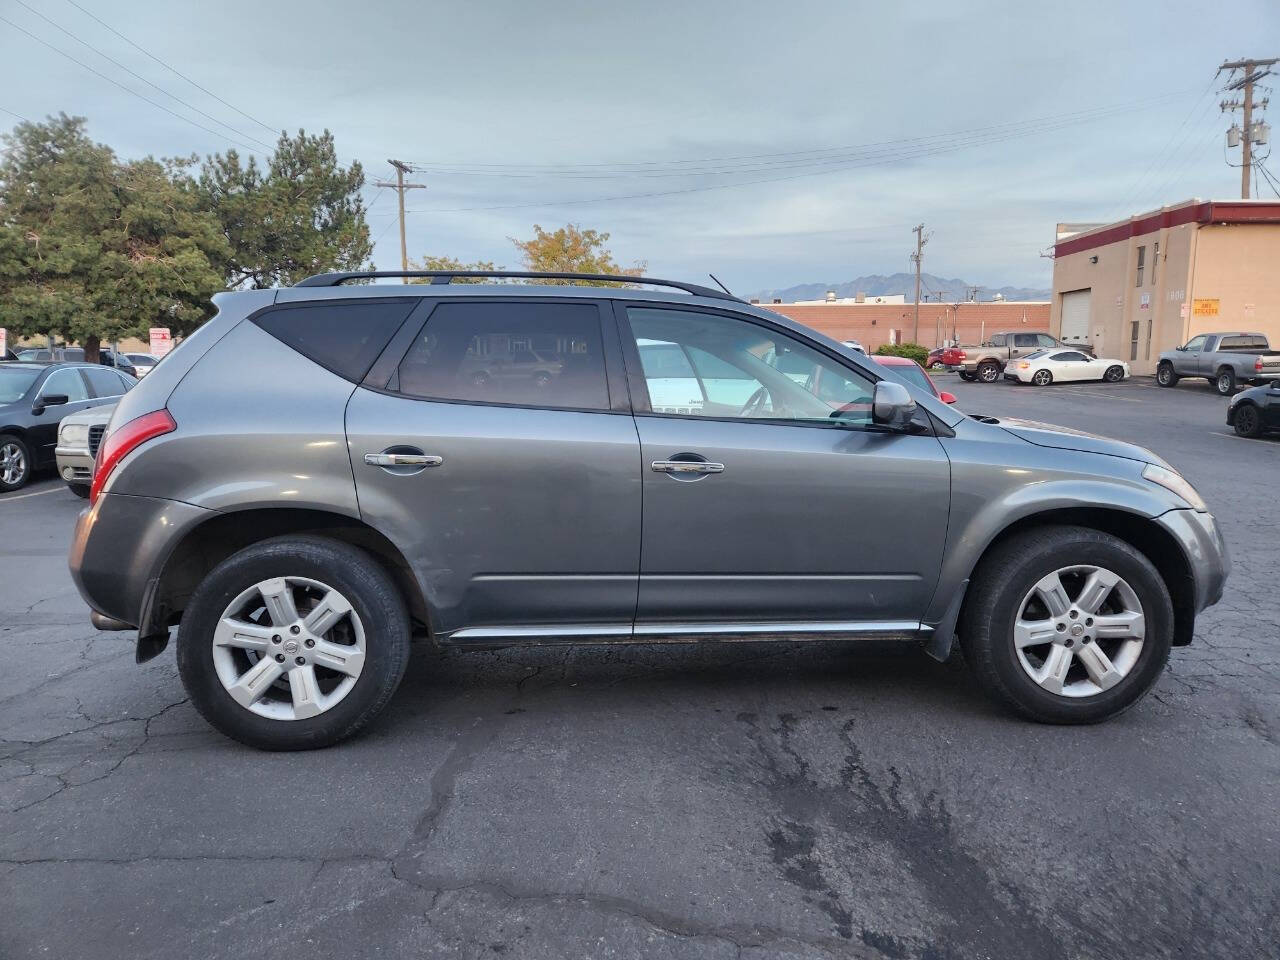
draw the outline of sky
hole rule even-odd
[[[648,274],[697,281],[713,272],[736,293],[912,270],[913,226],[926,224],[925,271],[991,286],[1049,286],[1053,263],[1045,256],[1058,221],[1109,221],[1185,199],[1239,197],[1239,171],[1230,166],[1216,68],[1225,59],[1280,56],[1280,5],[1273,0],[1137,2],[842,2],[497,0],[486,2],[262,0],[0,0],[0,127],[61,112],[87,117],[91,135],[126,157],[265,151],[279,129],[332,130],[342,160],[362,163],[377,266],[399,266],[395,193],[372,184],[391,175],[389,157],[415,163],[406,216],[409,256],[442,255],[520,266],[510,239],[571,222],[609,232],[620,264],[645,263]]]

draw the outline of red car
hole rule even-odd
[[[954,404],[957,398],[951,393],[938,391],[935,385],[924,369],[915,361],[905,357],[881,355],[875,355],[870,358],[880,365],[892,367],[896,373],[915,385],[926,388],[943,402],[949,404]]]

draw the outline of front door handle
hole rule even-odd
[[[654,472],[672,474],[716,474],[724,472],[725,468],[724,464],[704,461],[666,460],[656,460],[651,463],[651,468]]]
[[[408,466],[425,467],[439,466],[444,461],[441,456],[421,454],[395,453],[366,453],[363,458],[365,464],[373,466],[386,467]]]

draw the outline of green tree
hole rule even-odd
[[[550,272],[566,272],[642,276],[646,266],[645,262],[638,261],[628,268],[619,267],[606,245],[611,234],[583,228],[579,225],[571,223],[552,231],[545,230],[539,225],[534,225],[534,236],[527,240],[509,239],[520,250],[523,264],[529,271]],[[550,280],[546,283],[566,283],[571,282]]]
[[[19,123],[6,139],[10,147],[0,167],[0,323],[25,335],[54,334],[83,345],[88,359],[96,360],[101,341],[141,335],[152,325],[166,325],[183,334],[207,318],[210,296],[223,285],[216,263],[229,255],[214,216],[201,208],[200,199],[178,165],[149,159],[122,164],[108,147],[90,140],[83,118],[61,115],[44,123]]]
[[[310,136],[300,130],[295,138],[283,133],[264,171],[252,155],[246,164],[235,150],[208,158],[200,169],[199,190],[206,207],[217,215],[230,252],[221,265],[228,288],[288,285],[317,272],[364,269],[373,250],[360,191],[366,179],[358,161],[344,168],[338,161],[331,132]]]
[[[411,270],[429,270],[444,271],[448,270],[471,271],[489,271],[505,269],[504,267],[495,266],[493,262],[485,261],[477,261],[473,263],[465,263],[455,258],[447,256],[428,256],[423,257],[420,261],[410,260],[409,266]],[[484,278],[459,278],[453,282],[464,283],[482,283],[489,282]],[[414,283],[426,283],[430,281],[425,277],[410,281]]]

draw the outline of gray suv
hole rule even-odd
[[[666,281],[608,278],[655,288],[527,283],[449,284],[458,273],[409,273],[432,282],[399,286],[346,282],[402,273],[319,275],[291,288],[218,294],[216,315],[122,399],[99,449],[89,505],[78,518],[70,570],[101,629],[137,629],[139,662],[162,651],[176,625],[179,673],[197,709],[224,734],[265,749],[327,746],[351,734],[382,711],[403,676],[413,636],[460,649],[519,644],[889,638],[920,642],[934,658],[947,658],[957,637],[980,685],[1025,717],[1048,722],[1098,722],[1132,706],[1156,681],[1173,646],[1191,642],[1196,614],[1220,599],[1229,564],[1218,526],[1193,488],[1160,457],[1129,444],[1033,423],[967,416],[816,331],[708,288]],[[539,274],[534,279],[604,280]]]

